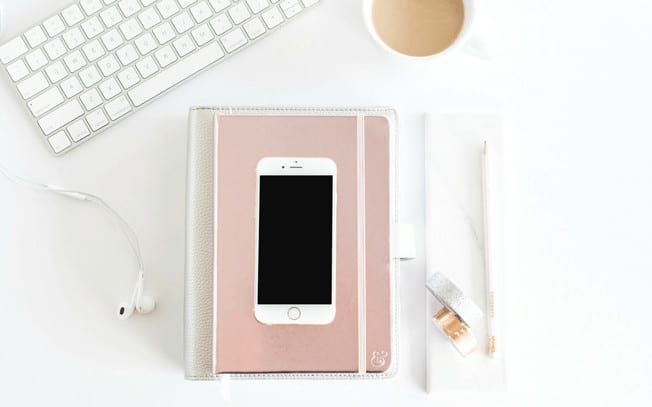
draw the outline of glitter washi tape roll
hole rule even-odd
[[[459,353],[465,357],[472,353],[477,347],[477,340],[469,327],[482,318],[483,314],[479,307],[445,276],[437,272],[432,275],[426,283],[426,288],[443,306],[432,318],[434,323],[449,339]]]

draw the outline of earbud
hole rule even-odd
[[[124,302],[119,305],[118,311],[117,315],[119,319],[124,320],[129,319],[133,314],[135,310],[140,314],[146,314],[151,312],[155,310],[156,304],[154,297],[144,296],[139,299],[141,300],[135,303],[130,303]]]
[[[146,314],[154,311],[156,304],[155,299],[152,297],[143,295],[144,278],[144,274],[142,270],[139,270],[138,279],[130,302],[124,302],[119,305],[118,310],[117,317],[122,320],[130,318],[135,311],[141,314]]]
[[[124,302],[119,305],[117,317],[118,316],[119,319],[124,320],[130,318],[133,313],[135,309],[135,308],[134,304]]]
[[[149,296],[145,296],[141,297],[140,301],[136,303],[136,310],[141,314],[146,314],[151,312],[154,311],[155,307],[156,307],[156,303],[154,298]]]

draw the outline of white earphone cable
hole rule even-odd
[[[138,296],[142,295],[142,282],[144,278],[144,266],[139,244],[138,239],[134,231],[124,219],[102,199],[95,195],[79,191],[65,189],[57,186],[44,184],[30,181],[14,174],[5,167],[0,164],[0,172],[4,174],[9,180],[19,185],[35,189],[54,193],[71,198],[90,202],[104,209],[117,223],[121,231],[129,243],[138,264],[138,287],[137,285]]]

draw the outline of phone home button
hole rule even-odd
[[[301,314],[301,312],[299,308],[295,307],[291,307],[290,309],[289,307],[287,314],[289,319],[293,320],[297,320],[300,318]]]

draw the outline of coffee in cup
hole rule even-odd
[[[468,20],[467,9],[469,0],[370,0],[370,16],[367,17],[377,38],[392,50],[403,55],[414,57],[429,57],[440,53],[449,48],[457,42],[463,31]]]

